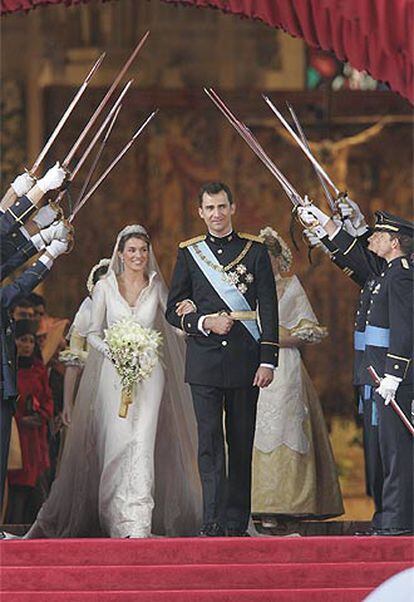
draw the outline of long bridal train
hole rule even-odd
[[[27,537],[148,537],[151,533],[170,536],[189,536],[197,533],[201,512],[201,496],[197,465],[197,447],[195,418],[189,388],[184,383],[184,340],[165,321],[164,314],[167,291],[150,245],[148,267],[148,284],[140,293],[134,305],[130,306],[120,292],[117,277],[122,271],[118,247],[122,238],[148,236],[141,226],[128,226],[118,236],[107,276],[96,285],[93,296],[92,319],[88,337],[91,347],[80,384],[58,475],[49,495]],[[133,400],[126,419],[118,417],[121,389],[120,379],[112,363],[104,354],[103,329],[125,318],[161,332],[164,342],[162,360],[157,363],[150,377],[135,387]]]

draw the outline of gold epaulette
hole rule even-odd
[[[179,248],[185,248],[192,245],[202,241],[206,239],[206,235],[200,235],[179,243]]]
[[[248,233],[238,232],[238,236],[241,238],[257,242],[264,244],[264,240],[262,237],[258,236]]]
[[[408,260],[404,257],[402,258],[401,259],[401,264],[404,269],[409,269],[409,264]]]

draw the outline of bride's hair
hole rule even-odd
[[[124,250],[126,242],[132,238],[137,238],[147,243],[148,247],[150,246],[150,240],[149,236],[145,233],[144,232],[140,232],[134,231],[136,232],[130,232],[125,234],[120,238],[118,246],[118,252],[122,253]]]

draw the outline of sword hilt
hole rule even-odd
[[[338,215],[340,220],[344,223],[347,219],[349,220],[350,218],[344,218],[340,213],[338,209],[338,203],[341,201],[345,202],[348,206],[352,209],[351,205],[348,202],[348,195],[347,191],[341,191],[336,197],[334,203],[334,204],[336,211],[336,215]]]
[[[75,240],[74,235],[75,231],[74,226],[70,223],[68,219],[64,218],[63,219],[63,224],[67,227],[69,231],[68,236],[68,249],[66,250],[64,254],[69,254],[73,249],[75,244]]]
[[[56,219],[64,221],[65,219],[64,211],[63,210],[56,199],[54,200],[49,199],[48,203],[52,209],[54,209],[56,213]]]

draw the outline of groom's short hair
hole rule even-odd
[[[198,195],[199,206],[202,207],[203,194],[206,193],[209,195],[213,195],[223,191],[225,192],[231,205],[233,202],[233,196],[231,191],[229,187],[225,184],[221,182],[210,182],[203,185],[200,189]]]

